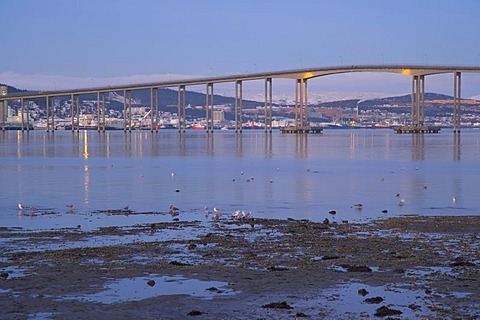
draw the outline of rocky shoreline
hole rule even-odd
[[[316,223],[306,220],[276,220],[256,219],[253,224],[221,219],[218,223],[197,221],[189,222],[178,221],[121,227],[108,227],[84,233],[81,228],[34,232],[13,228],[0,228],[0,236],[3,252],[0,262],[0,314],[2,319],[50,318],[55,319],[71,318],[160,319],[283,319],[287,318],[336,319],[381,318],[402,319],[411,318],[434,319],[480,319],[480,237],[480,216],[445,217],[401,216],[360,224],[348,223]],[[138,279],[140,287],[126,285],[117,291],[106,292],[115,282]],[[162,286],[175,285],[183,290],[179,293],[161,292]],[[111,303],[108,295],[119,299]],[[207,287],[194,287],[200,283]],[[197,281],[195,286],[188,279]]]

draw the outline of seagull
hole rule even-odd
[[[395,193],[395,197],[400,197],[400,193]]]
[[[405,202],[405,199],[402,198],[397,204],[399,206],[403,206]]]
[[[215,213],[220,213],[221,210],[219,209],[221,208],[215,207],[213,209]]]
[[[172,178],[173,177],[176,175],[173,171],[171,174]]]
[[[23,204],[19,203],[18,202],[18,207],[21,211],[22,210],[26,208]]]
[[[74,210],[75,209],[75,205],[71,204],[65,206],[67,207],[67,208],[71,210]]]
[[[212,218],[214,222],[218,222],[220,217],[220,213],[218,212],[216,212],[213,216]]]
[[[172,216],[177,215],[178,215],[179,208],[175,207],[174,205],[170,204],[169,211],[169,212]]]
[[[362,209],[363,207],[364,206],[360,203],[358,203],[353,206],[357,209]]]
[[[452,203],[456,203],[456,197],[454,196],[452,196]]]
[[[241,214],[240,216],[241,213],[240,210],[235,210],[232,214],[233,219],[235,220],[239,220],[241,218]],[[243,215],[245,214],[243,211]]]

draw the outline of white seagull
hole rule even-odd
[[[18,202],[18,207],[21,211],[22,210],[26,208],[23,204],[19,203]]]

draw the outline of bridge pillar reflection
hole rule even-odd
[[[460,112],[461,110],[461,73],[459,72],[455,72],[454,75],[454,93],[453,114],[453,124],[454,130],[453,128],[454,133],[459,132],[460,132],[461,118]]]
[[[186,117],[185,113],[186,107],[186,89],[185,85],[180,85],[178,88],[178,100],[177,98],[178,106],[178,111],[177,115],[178,119],[178,132],[181,132],[183,128],[183,132],[187,131],[186,130]]]
[[[242,132],[243,128],[243,121],[242,116],[243,112],[242,108],[243,92],[243,85],[241,80],[236,80],[235,83],[235,132]]]
[[[205,107],[206,109],[206,129],[207,133],[211,130],[212,134],[214,130],[213,121],[214,102],[214,98],[213,83],[207,83],[206,88],[206,103]]]
[[[272,85],[272,78],[266,78],[265,81],[265,110],[264,114],[265,122],[265,132],[272,132],[272,90],[273,92]]]
[[[297,79],[295,82],[295,127],[298,129],[303,129],[309,126],[308,117],[308,84],[307,79]]]

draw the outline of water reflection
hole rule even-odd
[[[207,132],[206,137],[206,154],[209,156],[213,156],[214,154],[214,134],[212,133]]]
[[[265,157],[268,159],[272,158],[273,153],[272,148],[272,134],[271,132],[265,134],[265,139],[264,143],[265,147]]]
[[[453,135],[453,141],[454,139],[453,148],[453,160],[456,161],[460,161],[461,159],[461,137],[460,133],[454,132]]]
[[[303,218],[307,215],[315,216],[329,209],[338,209],[337,219],[382,215],[381,210],[386,209],[394,215],[404,212],[445,214],[462,212],[473,214],[479,211],[476,177],[480,174],[477,164],[480,159],[480,130],[464,130],[461,138],[449,131],[438,135],[399,135],[390,131],[374,130],[328,130],[322,135],[292,135],[251,131],[240,134],[231,132],[218,132],[214,134],[202,132],[187,132],[188,137],[173,130],[158,133],[114,131],[103,133],[89,131],[48,133],[43,131],[25,133],[11,132],[0,134],[0,169],[2,176],[0,187],[0,221],[6,223],[19,202],[30,206],[47,207],[64,215],[66,203],[76,203],[78,213],[92,209],[115,208],[129,203],[136,210],[153,211],[164,210],[171,202],[187,212],[197,212],[205,206],[219,206],[226,210],[244,209],[254,211],[258,216]],[[391,196],[398,192],[407,200],[403,207],[396,206],[398,199]],[[366,206],[362,212],[351,209],[351,205],[360,201]],[[457,203],[452,206],[452,195],[456,197]],[[38,214],[34,221],[44,219]]]
[[[418,133],[420,134],[411,134],[412,154],[412,160],[424,160],[425,158],[425,138],[424,134]]]
[[[235,148],[236,154],[235,152],[236,157],[241,157],[243,154],[243,134],[236,132],[235,135]]]
[[[84,190],[84,204],[88,205],[90,202],[90,178],[89,167],[88,165],[84,165],[83,167],[84,173],[84,184],[83,182]]]
[[[308,134],[295,134],[295,144],[296,158],[304,159],[308,158]]]
[[[88,148],[88,136],[87,132],[84,132],[83,135],[83,157],[84,159],[88,159],[89,155]]]

